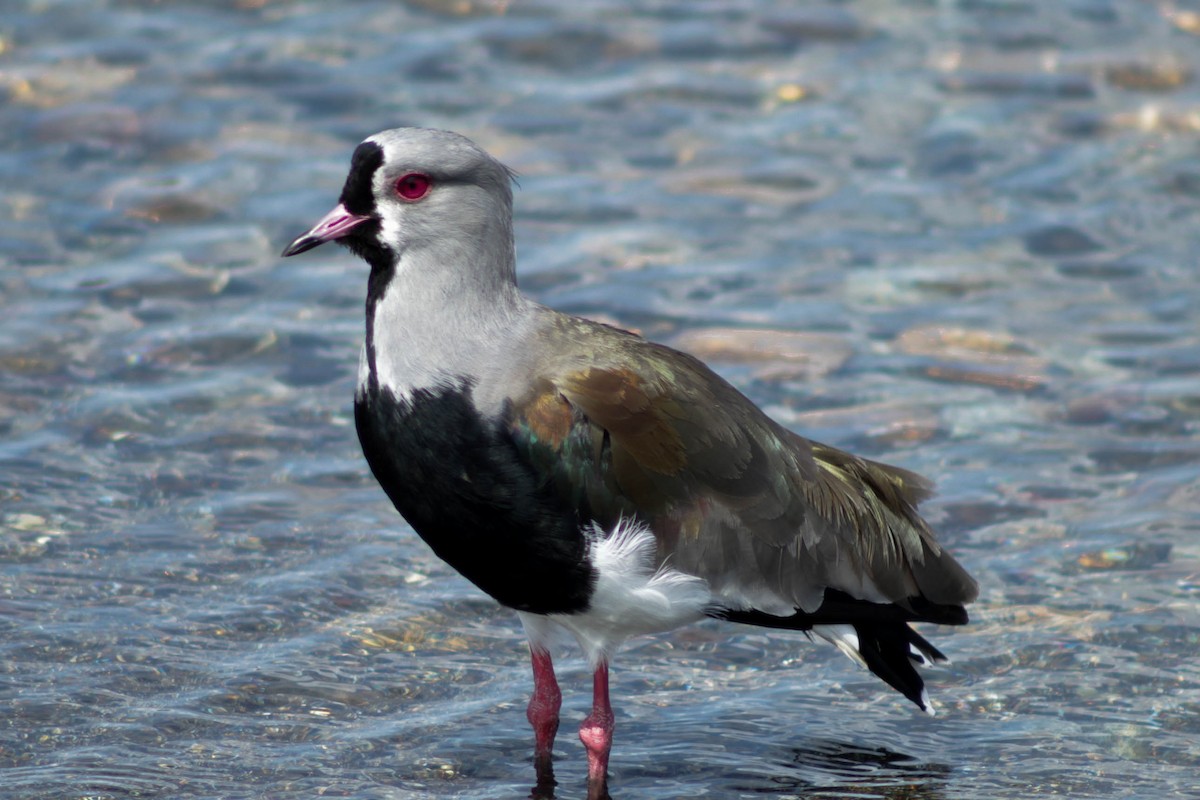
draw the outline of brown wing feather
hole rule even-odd
[[[553,452],[554,465],[541,458],[564,494],[588,503],[591,515],[605,525],[620,515],[634,513],[649,521],[660,541],[660,556],[675,567],[705,577],[716,591],[760,605],[773,597],[810,612],[820,605],[825,588],[832,587],[859,597],[903,603],[915,596],[946,605],[970,602],[977,592],[975,581],[939,545],[915,507],[930,493],[930,483],[915,474],[807,440],[781,427],[698,360],[615,329],[566,317],[556,318],[554,352],[567,354],[514,410],[514,423]]]
[[[680,434],[667,418],[673,402],[655,387],[649,386],[640,374],[630,369],[622,368],[590,368],[563,377],[557,387],[568,402],[584,411],[590,419],[608,432],[622,457],[632,459],[640,469],[664,475],[677,475],[687,467],[688,461],[684,443]]]

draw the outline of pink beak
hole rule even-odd
[[[346,237],[355,227],[372,218],[369,216],[352,214],[340,203],[319,221],[308,231],[297,238],[282,251],[282,257],[287,257],[308,251],[324,243]]]

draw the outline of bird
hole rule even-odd
[[[798,632],[828,641],[929,714],[934,711],[917,667],[946,662],[946,656],[909,624],[963,625],[979,585],[941,543],[917,509],[933,485],[912,471],[866,459],[802,437],[774,420],[695,357],[620,328],[552,310],[518,289],[513,226],[513,171],[465,136],[444,130],[404,127],[376,133],[357,145],[336,207],[281,252],[287,258],[332,241],[347,248],[369,265],[354,410],[357,433],[369,468],[402,517],[442,560],[520,618],[529,645],[534,687],[527,708],[539,786],[554,785],[552,757],[562,699],[550,647],[563,630],[575,636],[593,672],[593,705],[578,731],[587,755],[589,800],[608,798],[608,768],[615,724],[609,694],[609,664],[629,637],[664,632],[708,618]]]

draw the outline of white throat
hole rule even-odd
[[[359,393],[363,392],[371,380],[368,343],[373,347],[375,375],[379,387],[388,389],[399,399],[407,398],[416,390],[458,386],[465,380],[487,385],[495,382],[500,364],[512,362],[514,350],[524,341],[532,304],[522,296],[504,271],[505,266],[486,264],[462,258],[463,254],[435,254],[456,256],[450,266],[428,249],[407,251],[396,263],[395,274],[374,305],[373,318],[368,317],[368,342],[364,343],[359,370]]]

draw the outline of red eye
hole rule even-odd
[[[398,179],[395,185],[395,191],[403,200],[414,201],[419,200],[427,194],[432,185],[432,181],[428,176],[418,173],[409,173]]]

